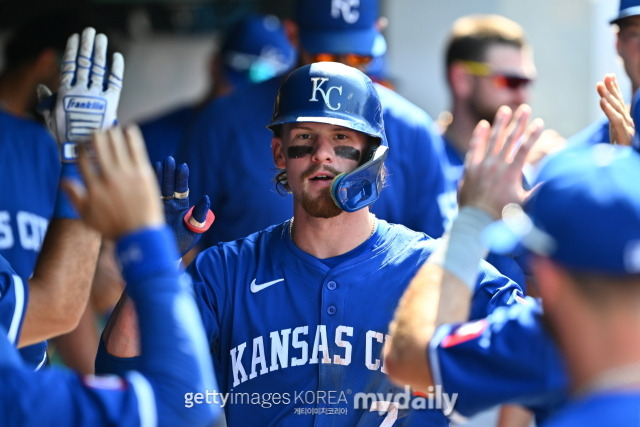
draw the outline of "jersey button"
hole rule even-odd
[[[333,315],[335,314],[337,310],[335,306],[333,305],[329,305],[326,310],[329,315]]]
[[[335,290],[337,286],[336,282],[332,281],[329,281],[327,284],[327,288],[330,290]]]

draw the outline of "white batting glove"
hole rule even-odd
[[[57,94],[53,94],[49,88],[43,85],[38,85],[39,110],[43,115],[49,129],[59,143],[62,162],[75,163],[77,159],[77,143],[89,141],[93,132],[113,127],[117,122],[117,109],[120,96],[124,66],[124,59],[120,53],[114,53],[108,78],[105,78],[106,70],[107,38],[104,34],[96,34],[95,29],[88,27],[82,32],[82,36],[75,34],[68,39],[61,67],[60,85]]]

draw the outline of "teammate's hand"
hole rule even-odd
[[[43,115],[49,129],[59,143],[62,162],[75,162],[77,158],[77,143],[89,141],[93,132],[110,128],[117,123],[117,109],[121,90],[124,67],[124,59],[120,53],[114,53],[111,64],[111,69],[107,77],[106,72],[107,38],[104,34],[96,34],[96,30],[90,27],[84,30],[81,37],[75,33],[68,39],[62,62],[60,84],[57,93],[53,94],[49,88],[43,85],[38,85],[39,110]]]
[[[631,145],[635,132],[635,127],[628,108],[625,103],[624,98],[618,86],[615,74],[610,73],[605,75],[604,79],[596,84],[597,91],[601,98],[600,103],[601,108],[609,120],[609,130],[610,142],[613,144],[626,145]]]
[[[498,110],[492,127],[484,120],[478,123],[472,136],[470,147],[465,159],[465,172],[458,191],[459,207],[472,206],[483,210],[496,219],[501,218],[502,210],[507,204],[514,203],[521,204],[531,192],[524,189],[522,185],[523,175],[522,168],[531,149],[543,130],[542,120],[536,119],[527,126],[531,113],[530,106],[523,104],[513,114],[510,108],[503,106]]]
[[[74,180],[64,180],[62,184],[77,211],[85,222],[109,238],[118,238],[124,235],[141,229],[160,226],[165,222],[160,199],[160,194],[155,175],[148,158],[142,136],[137,127],[128,127],[125,131],[117,127],[104,132],[94,133],[92,137],[92,155],[86,144],[79,147],[78,165],[84,180],[85,186]]]
[[[198,243],[203,233],[209,229],[216,217],[210,209],[210,201],[207,195],[202,196],[194,206],[189,205],[189,189],[188,185],[189,171],[188,166],[184,163],[176,167],[175,159],[169,155],[163,162],[155,162],[154,167],[158,181],[160,185],[165,214],[165,220],[174,233],[179,252],[183,256]]]

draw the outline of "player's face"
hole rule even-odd
[[[475,76],[472,90],[468,101],[470,111],[477,121],[484,119],[491,123],[500,105],[507,105],[513,110],[523,103],[528,103],[530,98],[531,83],[536,73],[531,53],[528,49],[522,49],[512,46],[499,44],[490,47],[487,52],[486,63],[491,71],[491,76]]]
[[[274,157],[277,167],[287,171],[287,179],[296,202],[301,204],[304,210],[313,217],[329,218],[336,216],[342,212],[331,198],[330,189],[333,179],[341,173],[351,171],[359,165],[367,147],[368,137],[362,133],[339,126],[319,123],[306,122],[283,125],[282,138],[274,138],[273,145]]]
[[[640,86],[640,16],[631,16],[623,19],[620,24],[620,30],[618,34],[617,47],[618,52],[624,63],[625,70],[631,80],[634,93]]]

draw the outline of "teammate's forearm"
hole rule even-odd
[[[88,300],[100,245],[100,235],[77,219],[55,218],[51,220],[32,278],[29,281],[29,301],[19,342],[20,347],[39,342],[70,331],[76,327],[83,313]]]
[[[390,375],[396,382],[408,383],[417,389],[426,389],[433,382],[427,355],[427,347],[438,325],[463,321],[468,319],[472,289],[475,288],[478,264],[486,254],[486,249],[480,244],[480,232],[492,220],[488,215],[477,209],[464,209],[455,220],[450,231],[441,240],[439,246],[420,269],[411,282],[400,302],[390,329],[391,340],[385,349],[385,362]]]

